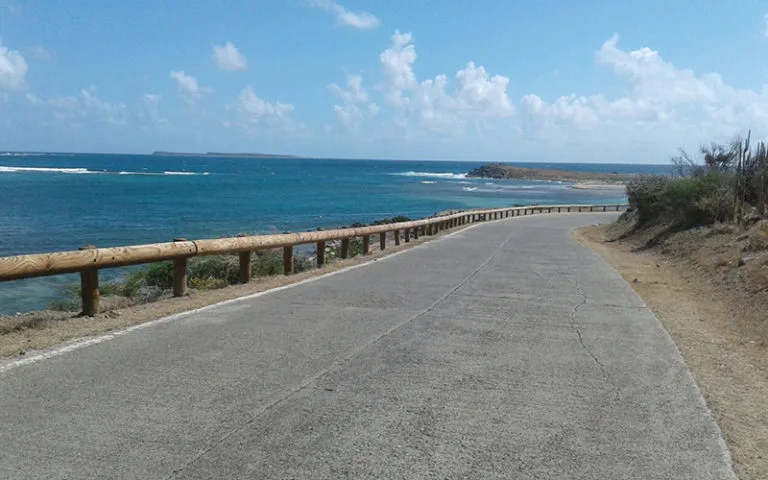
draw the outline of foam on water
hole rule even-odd
[[[467,178],[466,174],[464,173],[438,172],[425,172],[409,171],[407,172],[403,172],[393,173],[392,175],[412,177],[440,178],[453,179],[463,179]]]
[[[140,172],[132,171],[118,171],[118,172],[106,170],[90,170],[87,168],[75,167],[67,168],[45,167],[10,166],[0,166],[0,173],[51,173],[74,174],[106,174],[129,175],[173,175],[184,176],[209,175],[209,172],[166,171],[160,172],[150,172],[144,171]]]
[[[0,173],[36,172],[45,173],[56,173],[79,174],[99,173],[91,171],[86,168],[65,168],[43,167],[32,167],[10,166],[0,166]]]

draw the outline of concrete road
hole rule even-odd
[[[0,478],[282,479],[396,478],[401,479],[734,479],[722,437],[675,346],[650,311],[613,269],[569,236],[574,227],[614,218],[605,214],[564,214],[517,218],[478,226],[378,262],[288,289],[207,309],[0,373]]]

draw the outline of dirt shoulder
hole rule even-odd
[[[98,335],[221,302],[273,289],[370,261],[375,261],[383,257],[444,236],[467,227],[459,227],[431,236],[423,236],[417,240],[413,239],[408,243],[402,241],[400,246],[394,246],[393,237],[389,236],[387,247],[384,251],[378,250],[378,237],[372,238],[370,255],[332,261],[320,269],[315,269],[288,276],[255,277],[249,284],[231,285],[221,289],[200,291],[190,290],[189,295],[179,298],[166,296],[153,302],[133,305],[122,305],[125,299],[104,297],[101,303],[104,310],[93,317],[76,317],[73,312],[46,311],[32,312],[17,316],[0,317],[0,361],[32,354],[59,344],[85,337]]]
[[[599,254],[604,260],[614,267],[644,300],[670,334],[692,372],[723,433],[733,458],[734,467],[740,479],[768,479],[768,356],[766,323],[768,302],[767,283],[760,284],[761,274],[768,272],[761,262],[749,260],[750,265],[744,265],[744,251],[750,240],[750,235],[719,227],[678,234],[654,249],[638,249],[644,238],[634,238],[612,241],[619,233],[615,225],[602,225],[582,228],[575,232],[576,238]]]

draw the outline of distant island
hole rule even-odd
[[[196,157],[206,157],[229,158],[255,158],[286,159],[300,159],[311,158],[309,157],[305,157],[289,155],[256,153],[226,153],[218,152],[196,153],[173,152],[161,151],[156,151],[151,154],[157,156],[173,156]]]
[[[490,163],[471,170],[467,173],[467,177],[501,179],[533,180],[552,181],[575,183],[572,188],[583,189],[623,188],[626,183],[638,175],[632,174],[606,173],[563,170],[544,168],[540,169],[520,167],[497,163]]]

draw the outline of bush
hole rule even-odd
[[[173,284],[173,266],[172,262],[162,262],[148,265],[139,278],[135,279],[136,282],[141,278],[144,285],[157,287],[164,290],[171,289]]]
[[[188,273],[191,287],[192,280],[204,280],[215,279],[224,281],[227,284],[234,284],[239,283],[239,261],[237,257],[230,255],[219,255],[215,256],[197,257],[190,259],[188,266]]]
[[[713,170],[705,174],[692,177],[640,177],[633,180],[625,187],[631,210],[636,212],[638,221],[637,226],[641,227],[651,223],[664,222],[670,223],[672,228],[684,229],[729,220],[733,213],[733,175]]]

